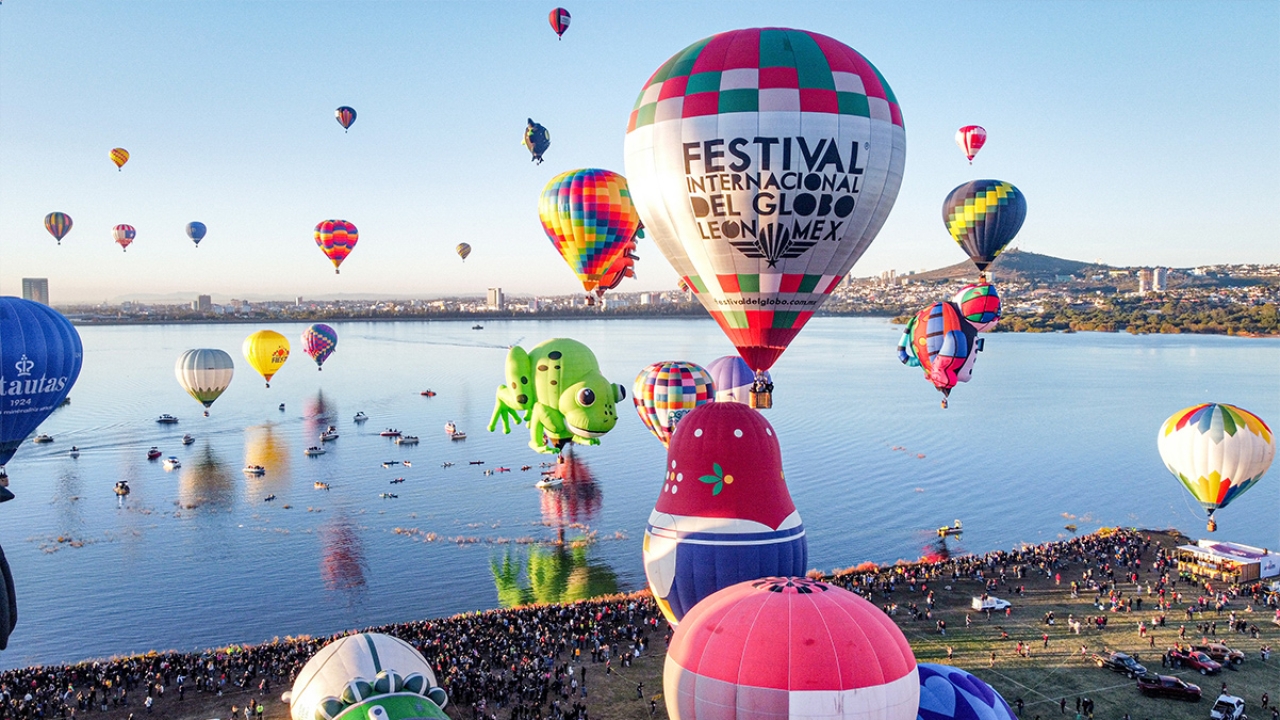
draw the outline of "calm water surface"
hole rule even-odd
[[[72,401],[41,426],[56,443],[26,446],[8,466],[17,500],[0,507],[0,538],[16,578],[21,620],[0,668],[153,649],[191,649],[443,615],[530,600],[555,600],[644,586],[639,540],[661,484],[665,452],[631,411],[599,447],[578,450],[584,480],[571,491],[547,494],[532,487],[539,461],[522,426],[509,436],[485,432],[507,347],[567,335],[594,348],[607,378],[628,385],[644,364],[673,358],[705,363],[732,350],[711,320],[612,320],[549,322],[487,322],[479,332],[468,322],[336,323],[340,346],[320,373],[298,347],[302,324],[270,325],[293,340],[295,353],[267,390],[238,353],[249,324],[82,328],[86,357]],[[1242,404],[1273,424],[1280,422],[1280,340],[1099,334],[991,336],[971,382],[954,391],[950,410],[938,408],[938,392],[894,357],[899,329],[882,320],[825,318],[812,321],[775,368],[775,408],[766,415],[780,435],[790,490],[808,528],[811,566],[824,569],[918,557],[935,538],[932,529],[960,517],[967,531],[951,550],[981,551],[1068,536],[1067,523],[1087,532],[1105,524],[1203,529],[1202,513],[1163,468],[1154,441],[1160,422],[1178,408],[1208,400]],[[236,380],[206,418],[173,379],[173,359],[190,347],[221,347],[238,360]],[[1219,537],[1273,548],[1280,537],[1280,481],[1270,477],[1219,516]],[[561,527],[568,537],[591,536],[596,542],[570,551],[529,544],[554,538]],[[342,433],[321,458],[301,454],[330,422]],[[417,447],[397,446],[377,433],[388,425],[422,436]],[[144,458],[152,444],[183,461],[174,472]],[[470,437],[452,444],[441,429],[451,419]],[[118,479],[129,480],[133,493],[119,504],[111,489]],[[266,465],[266,476],[248,479],[240,470],[247,463]],[[153,422],[164,411],[182,418],[174,427]],[[382,461],[408,459],[413,466],[383,469]],[[372,418],[364,427],[351,422],[357,410]],[[500,466],[514,471],[486,476],[482,470]],[[196,444],[181,446],[182,433],[196,435]],[[83,451],[76,461],[66,455],[73,443]]]

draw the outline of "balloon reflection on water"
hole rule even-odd
[[[353,590],[363,588],[367,583],[365,572],[367,566],[362,541],[348,517],[340,513],[322,527],[320,533],[322,547],[321,574],[327,589],[335,591]]]
[[[567,545],[529,546],[527,559],[522,561],[518,553],[508,551],[501,559],[491,560],[490,567],[501,607],[515,607],[532,603],[564,603],[612,594],[618,592],[618,581],[615,572],[604,562],[588,558],[591,546],[586,540],[578,540]]]
[[[180,474],[178,500],[180,507],[189,510],[204,507],[228,510],[233,504],[235,487],[235,479],[230,468],[215,455],[207,443],[189,465],[184,465]]]
[[[555,469],[555,476],[564,481],[559,487],[544,489],[541,493],[541,511],[544,524],[562,529],[567,524],[593,522],[602,506],[602,493],[588,464],[567,454]]]

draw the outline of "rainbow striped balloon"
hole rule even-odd
[[[704,368],[693,363],[677,361],[665,361],[650,365],[639,373],[633,385],[633,396],[635,407],[642,421],[664,446],[668,446],[672,434],[680,418],[697,407],[715,400],[715,391],[712,377]]]
[[[59,245],[62,238],[66,236],[70,231],[73,225],[72,218],[64,212],[53,212],[45,216],[44,225],[47,231],[57,240]]]
[[[320,222],[315,229],[315,240],[317,244],[334,265],[335,269],[335,274],[339,274],[339,267],[354,248],[359,238],[358,230],[354,224],[345,220],[331,219]]]
[[[634,207],[626,179],[617,173],[601,169],[578,169],[557,175],[544,187],[539,204],[539,216],[548,237],[588,292],[594,290],[611,267],[626,250],[640,227],[640,220]]]

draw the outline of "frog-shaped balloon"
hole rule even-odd
[[[290,705],[290,720],[450,720],[443,709],[448,701],[446,692],[438,685],[432,668],[414,647],[401,639],[377,633],[360,633],[341,638],[321,648],[303,667],[290,690],[281,697]]]
[[[506,383],[498,388],[495,406],[488,428],[492,433],[501,420],[504,433],[510,433],[512,419],[517,425],[523,420],[529,424],[531,436],[529,446],[540,453],[556,453],[570,442],[587,445],[598,445],[600,438],[617,424],[616,404],[625,398],[625,388],[606,380],[601,373],[596,357],[586,345],[572,339],[556,338],[541,343],[527,352],[519,346],[512,346],[506,360]]]

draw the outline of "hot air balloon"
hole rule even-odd
[[[355,110],[348,106],[341,106],[336,109],[335,114],[336,119],[346,132],[356,119],[357,114]]]
[[[632,203],[626,179],[612,171],[597,169],[579,169],[556,175],[544,188],[539,204],[539,216],[548,237],[588,292],[595,290],[614,263],[627,252],[627,245],[632,242],[641,224]]]
[[[973,325],[978,332],[990,332],[997,324],[1002,314],[1002,304],[995,286],[987,282],[983,281],[965,286],[953,296],[951,301],[959,308],[962,316]]]
[[[946,409],[950,391],[957,383],[970,381],[977,352],[981,350],[983,344],[976,338],[977,330],[962,317],[958,308],[951,302],[936,302],[917,314],[911,331],[912,355],[924,370],[927,379],[943,394],[942,407]]]
[[[404,640],[379,633],[358,633],[339,638],[321,648],[302,668],[283,699],[290,704],[291,720],[320,720],[364,718],[382,720],[407,720],[412,717],[427,720],[449,720],[442,708],[449,702],[445,690],[438,686],[432,667],[414,647]]]
[[[979,678],[957,667],[921,662],[917,666],[920,689],[919,708],[916,720],[1018,720],[1016,715],[1001,695]]]
[[[543,160],[543,154],[548,150],[551,143],[549,130],[529,117],[522,142],[531,154],[531,161],[541,164]]]
[[[130,155],[128,151],[123,148],[115,148],[110,151],[109,156],[112,162],[117,165],[118,170],[121,170],[123,166],[129,159]]]
[[[943,220],[950,234],[968,255],[979,271],[983,272],[1013,239],[1021,228],[1026,216],[1026,203],[1023,194],[1010,183],[996,180],[976,180],[958,186],[949,193],[943,205]]]
[[[633,239],[624,246],[623,252],[603,275],[595,290],[597,297],[603,298],[605,291],[617,288],[623,279],[636,277],[634,267],[635,263],[639,258],[633,253],[637,243]]]
[[[641,219],[661,251],[690,286],[754,371],[768,370],[876,237],[897,197],[905,159],[905,133],[899,103],[879,72],[859,53],[832,38],[801,30],[769,28],[730,31],[701,40],[672,57],[644,85],[629,120],[625,144],[626,169]]]
[[[335,274],[339,273],[339,267],[354,248],[359,238],[358,230],[354,224],[344,220],[324,220],[315,227],[315,239],[317,244],[331,261],[335,268]]]
[[[242,352],[249,363],[266,381],[266,387],[270,387],[269,382],[287,360],[290,350],[289,342],[284,336],[277,332],[269,330],[260,330],[248,336],[243,343]]]
[[[81,340],[76,330],[64,316],[44,304],[12,297],[0,297],[0,395],[4,396],[0,409],[0,479],[5,476],[4,467],[25,440],[54,409],[58,407],[70,391],[80,372],[83,356]]]
[[[679,420],[695,408],[714,400],[715,393],[711,377],[705,369],[693,363],[677,361],[666,361],[649,365],[638,374],[633,385],[633,398],[636,410],[645,425],[666,448]]]
[[[571,15],[565,8],[557,7],[550,12],[548,21],[560,40],[569,26],[571,21]]]
[[[1272,431],[1262,419],[1243,409],[1229,404],[1203,403],[1180,410],[1165,421],[1158,434],[1158,449],[1167,469],[1176,477],[1208,513],[1208,531],[1216,530],[1215,511],[1225,507],[1259,481],[1271,464],[1275,454],[1275,440]]]
[[[12,574],[2,549],[0,547],[0,650],[6,649],[9,636],[15,628],[17,623],[17,609],[16,594]],[[6,488],[0,488],[6,492]]]
[[[643,554],[646,576],[658,606],[674,626],[701,600],[718,590],[743,581],[775,574],[802,574],[807,567],[807,543],[804,526],[787,489],[776,432],[758,411],[741,404],[710,402],[686,414],[671,439],[661,491],[644,535]]]
[[[472,251],[471,244],[465,243],[460,243],[456,246],[455,251],[464,262],[468,258]]]
[[[234,366],[231,356],[223,350],[206,348],[187,350],[175,362],[175,374],[179,384],[194,398],[206,407],[204,414],[208,416],[208,410],[216,399],[228,388],[234,373]]]
[[[733,355],[717,358],[706,366],[715,388],[715,402],[735,402],[750,405],[750,392],[756,381],[756,375],[740,356]],[[762,377],[765,382],[772,382],[768,372],[763,372]]]
[[[127,251],[127,247],[133,242],[136,236],[136,230],[133,226],[125,224],[118,224],[113,229],[113,237],[116,243],[122,247],[122,251]]]
[[[59,245],[61,240],[69,233],[72,228],[73,224],[72,218],[64,212],[53,212],[45,216],[44,225],[46,229],[57,241]]]
[[[325,324],[313,324],[303,331],[302,338],[304,350],[316,363],[319,371],[328,357],[335,351],[338,340],[337,332],[331,327]]]
[[[956,143],[965,154],[970,164],[978,152],[984,145],[987,137],[986,129],[976,125],[966,125],[958,130],[955,137]]]
[[[669,643],[663,674],[663,691],[670,720],[753,720],[797,718],[840,720],[915,720],[922,694],[915,658],[906,638],[886,613],[856,594],[838,586],[798,577],[767,577],[732,585],[706,598],[688,613]]]
[[[188,236],[197,247],[201,241],[205,236],[207,232],[207,228],[205,224],[201,222],[194,221],[187,224],[186,228],[186,232]]]

